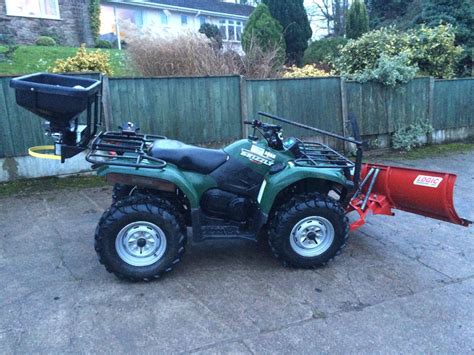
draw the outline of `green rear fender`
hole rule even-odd
[[[191,172],[182,171],[172,164],[168,164],[164,169],[149,169],[143,168],[137,169],[129,167],[113,166],[104,166],[97,169],[97,175],[102,176],[106,176],[110,174],[117,174],[130,176],[133,182],[133,177],[144,177],[148,179],[156,179],[172,183],[186,195],[189,201],[191,208],[198,208],[201,195],[208,189],[217,186],[216,182],[209,176]],[[140,183],[137,183],[136,185],[140,186]]]
[[[311,179],[328,180],[342,185],[346,187],[347,180],[341,171],[333,169],[320,169],[291,166],[287,166],[283,171],[274,175],[268,175],[265,179],[265,186],[261,188],[258,198],[258,203],[259,201],[261,211],[268,215],[279,192],[280,192],[289,186],[299,181],[307,179]]]

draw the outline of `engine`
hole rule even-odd
[[[203,194],[201,201],[201,207],[206,214],[211,217],[215,217],[239,222],[243,222],[247,220],[251,213],[252,204],[249,198],[244,197],[225,191],[218,189],[210,189]]]

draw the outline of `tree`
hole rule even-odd
[[[472,54],[474,50],[474,4],[472,0],[365,0],[367,5],[369,14],[371,27],[387,26],[394,25],[401,29],[405,30],[418,27],[423,24],[431,28],[435,28],[441,24],[450,24],[454,27],[456,44],[460,45],[464,48],[464,52],[459,61],[456,71],[458,76],[472,75]]]
[[[221,49],[223,45],[223,42],[221,34],[218,27],[215,25],[207,23],[203,23],[198,31],[203,34],[208,38],[214,41],[215,41],[216,45],[218,49]]]
[[[426,0],[423,4],[423,10],[420,15],[414,19],[414,24],[425,24],[430,27],[435,27],[441,24],[450,24],[454,26],[456,44],[460,45],[464,48],[464,52],[460,60],[457,70],[457,74],[461,76],[472,76],[473,64],[473,60],[472,55],[474,51],[474,5],[472,0]]]
[[[367,6],[368,12],[370,19],[370,23],[372,28],[377,27],[381,25],[389,25],[385,22],[388,21],[393,20],[403,16],[411,4],[414,3],[414,0],[364,0]]]
[[[325,20],[328,33],[328,36],[335,37],[340,37],[345,34],[345,30],[346,14],[348,10],[349,6],[349,0],[313,0],[311,5],[309,7],[310,16]]]
[[[283,38],[283,28],[278,21],[271,16],[269,9],[265,4],[260,4],[252,13],[245,27],[242,37],[242,45],[245,52],[246,52],[250,49],[251,45],[257,45],[264,51],[272,50],[278,46],[280,49],[280,56],[284,58],[285,48],[285,44]]]
[[[369,32],[369,20],[366,7],[364,3],[360,2],[360,0],[355,0],[352,5],[351,5],[347,14],[346,25],[346,37],[350,39],[355,39],[359,37],[364,33]]]
[[[347,40],[342,37],[332,37],[328,38],[325,38],[311,42],[304,54],[304,64],[317,64],[321,67],[328,70],[332,68],[332,64],[335,58],[337,58],[343,46],[347,44]]]
[[[294,64],[301,66],[303,62],[303,58],[304,52],[308,46],[308,42],[312,35],[312,31],[309,22],[307,14],[302,0],[262,0],[268,7],[273,18],[276,18],[283,28],[283,32],[286,45],[286,62],[291,65]]]

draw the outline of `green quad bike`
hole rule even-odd
[[[107,269],[120,277],[135,280],[151,280],[172,269],[182,258],[187,240],[187,226],[192,228],[193,241],[235,238],[254,240],[268,236],[268,241],[275,256],[288,265],[307,268],[323,265],[335,256],[348,239],[349,225],[345,212],[349,194],[355,188],[349,172],[355,164],[321,143],[303,142],[293,137],[283,139],[281,126],[255,120],[246,123],[262,135],[262,140],[252,134],[248,139],[239,140],[222,149],[210,149],[187,145],[180,142],[162,137],[137,134],[131,122],[120,132],[107,132],[97,135],[86,158],[96,169],[98,174],[114,185],[112,205],[100,219],[95,235],[95,247],[101,261]]]
[[[210,149],[189,145],[160,136],[140,134],[132,123],[128,122],[118,131],[99,132],[101,112],[100,95],[100,81],[52,74],[36,74],[13,79],[10,85],[16,89],[17,103],[47,120],[46,129],[55,140],[54,151],[63,161],[88,148],[87,158],[98,174],[114,185],[112,205],[105,211],[98,224],[95,235],[95,249],[107,270],[124,279],[149,281],[171,271],[184,255],[187,239],[187,228],[192,228],[193,242],[214,239],[242,238],[255,241],[267,238],[274,255],[288,266],[311,268],[323,265],[333,258],[346,243],[350,227],[346,213],[356,209],[361,218],[358,227],[369,209],[376,213],[374,208],[377,198],[368,200],[378,173],[366,172],[366,178],[360,185],[362,150],[356,122],[352,119],[355,140],[347,138],[265,113],[259,115],[355,144],[357,148],[356,162],[352,161],[325,145],[317,142],[306,142],[294,137],[283,138],[281,126],[256,120],[243,122],[253,128],[253,134],[222,149]],[[369,180],[372,175],[368,193],[361,194],[363,185]],[[79,124],[79,113],[87,111],[85,124]]]

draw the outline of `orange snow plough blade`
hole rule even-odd
[[[348,207],[348,212],[355,211],[359,214],[359,219],[351,224],[351,231],[364,225],[366,216],[371,212],[372,214],[393,215],[392,209],[397,209],[468,227],[472,222],[459,217],[455,210],[453,200],[453,194],[456,175],[448,173],[443,173],[407,168],[388,166],[377,164],[363,164],[361,171],[361,183],[359,189],[355,194]]]

